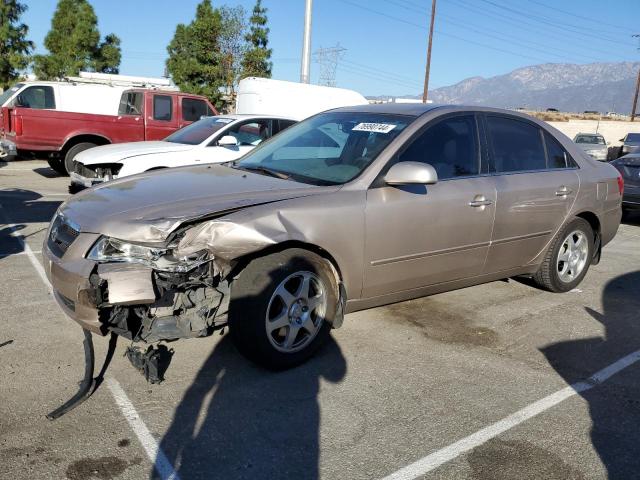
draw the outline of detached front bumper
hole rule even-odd
[[[17,155],[17,149],[16,144],[3,138],[0,142],[0,158],[3,158]]]
[[[103,183],[108,180],[104,178],[98,178],[94,177],[94,178],[85,177],[80,174],[76,172],[70,172],[71,185],[73,186],[87,188]]]

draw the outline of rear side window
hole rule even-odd
[[[546,158],[540,129],[536,126],[527,122],[505,117],[487,116],[487,126],[492,152],[493,168],[496,173],[541,170],[546,169]]]
[[[17,97],[16,107],[18,106],[35,109],[56,109],[53,87],[49,86],[31,86],[22,91]]]
[[[171,121],[172,117],[172,97],[164,95],[154,95],[153,100],[153,119],[160,121]]]
[[[119,106],[118,115],[142,115],[142,110],[143,100],[144,96],[142,92],[124,92],[121,97]]]
[[[187,121],[193,122],[201,119],[201,117],[211,115],[211,111],[205,101],[197,99],[189,98],[182,98],[182,120]]]
[[[547,152],[548,164],[548,168],[553,169],[561,168],[565,168],[568,166],[567,163],[568,156],[565,151],[559,143],[550,134],[546,133],[544,135]]]
[[[477,133],[475,117],[470,115],[452,117],[441,121],[430,127],[416,138],[411,144],[400,156],[399,162],[411,161],[431,164],[436,170],[439,179],[444,179],[476,175],[479,175],[479,159],[477,143]]]

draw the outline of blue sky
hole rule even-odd
[[[588,63],[602,61],[640,61],[639,41],[630,35],[640,32],[640,0],[626,0],[438,0],[437,7],[430,87],[446,86],[472,76],[488,77],[505,73],[519,67],[542,63]],[[355,89],[366,95],[391,94],[389,95],[420,94],[424,75],[428,22],[431,0],[314,0],[312,49],[340,45],[346,49],[336,75],[337,86]],[[132,75],[162,76],[167,45],[173,36],[177,23],[187,23],[192,20],[198,0],[89,0],[98,15],[100,34],[115,33],[122,39],[123,56],[120,73]],[[274,78],[297,81],[299,76],[304,7],[304,0],[262,0],[269,11],[270,45],[273,49]],[[22,20],[30,26],[30,36],[40,53],[57,0],[23,0],[29,8]],[[213,4],[243,5],[249,12],[255,0],[228,0],[224,2],[213,0]],[[312,63],[312,82],[318,82],[319,64]]]

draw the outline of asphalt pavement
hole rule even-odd
[[[59,310],[41,276],[41,247],[47,225],[58,205],[67,198],[68,178],[57,176],[42,160],[0,162],[0,404],[0,477],[10,479],[138,479],[142,478],[221,479],[379,479],[396,474],[391,478],[486,479],[628,479],[640,476],[640,216],[627,216],[614,241],[604,249],[602,263],[591,268],[580,288],[563,295],[544,292],[518,280],[501,281],[348,315],[342,328],[333,332],[331,342],[311,361],[288,372],[272,373],[252,365],[235,351],[227,334],[172,343],[174,355],[164,383],[150,386],[122,355],[128,343],[121,338],[105,382],[85,404],[52,423],[44,415],[75,393],[83,369],[82,330]],[[101,360],[106,350],[107,338],[96,338],[96,355]]]

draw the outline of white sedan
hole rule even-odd
[[[161,141],[150,141],[105,145],[89,149],[78,154],[74,159],[74,168],[70,175],[72,192],[113,179],[158,169],[208,163],[220,163],[234,160],[242,156],[260,143],[295,123],[294,119],[274,116],[254,115],[224,115],[204,118],[175,132]]]

